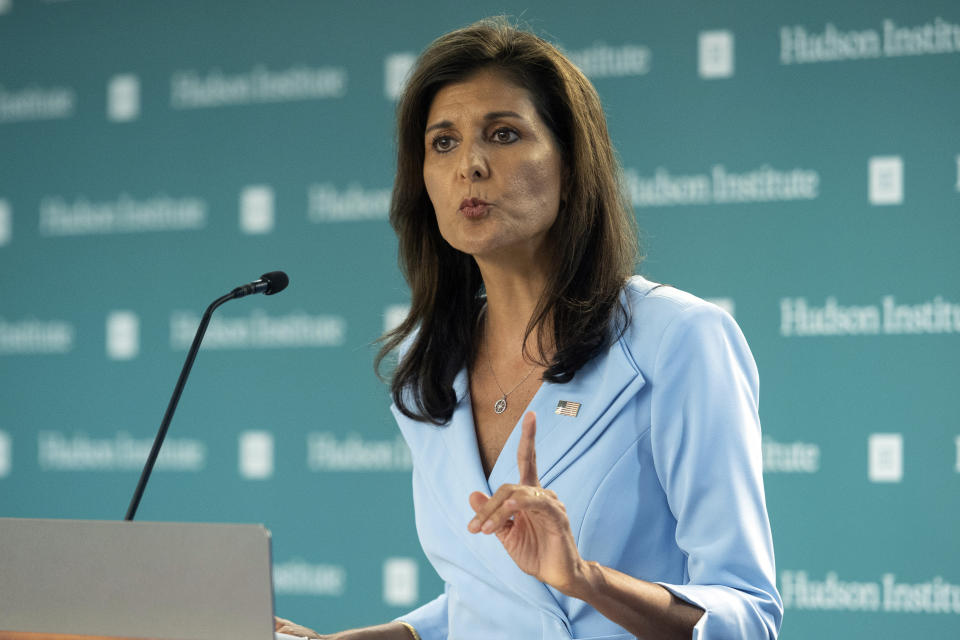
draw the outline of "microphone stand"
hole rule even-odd
[[[200,323],[189,351],[150,452],[124,519],[129,522],[133,520],[167,432],[189,374],[214,310],[229,300],[246,295],[238,288],[212,302],[206,310]]]

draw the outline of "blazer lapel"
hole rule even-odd
[[[481,578],[489,582],[498,582],[555,620],[554,627],[560,626],[569,630],[569,623],[556,600],[544,584],[518,568],[495,536],[483,534],[471,534],[466,527],[475,514],[469,504],[469,495],[474,491],[482,491],[488,495],[492,493],[483,471],[480,459],[465,371],[461,371],[453,384],[460,401],[449,424],[442,427],[435,427],[398,418],[417,444],[418,453],[416,462],[429,466],[442,488],[434,490],[434,495],[453,532],[459,538],[456,543],[476,557],[480,566],[489,574]]]
[[[455,378],[454,387],[460,401],[449,424],[442,427],[434,427],[397,416],[415,453],[415,462],[437,479],[431,485],[440,509],[463,548],[468,550],[488,573],[484,580],[497,581],[554,620],[553,628],[570,630],[569,622],[553,594],[547,586],[518,568],[495,536],[469,533],[466,526],[475,514],[469,504],[469,494],[478,490],[490,495],[502,484],[518,482],[516,455],[521,431],[516,425],[500,454],[488,482],[481,466],[465,369]],[[619,342],[579,371],[571,382],[559,385],[544,383],[527,408],[537,412],[538,424],[536,443],[538,470],[541,484],[546,487],[597,438],[645,381]],[[578,402],[582,404],[576,417],[556,415],[554,411],[559,400]]]
[[[644,379],[619,340],[604,355],[593,360],[580,370],[571,382],[564,384],[543,383],[526,410],[537,412],[536,452],[540,484],[545,487],[555,478],[600,436],[613,419],[644,384]],[[472,535],[466,532],[466,524],[473,515],[470,508],[462,524],[467,544],[517,593],[546,612],[553,613],[569,634],[569,623],[554,595],[545,584],[526,574],[517,567],[497,539],[491,536]],[[487,483],[491,492],[506,483],[518,483],[517,453],[521,432],[519,424],[514,428],[498,458]],[[472,439],[471,445],[477,468],[481,468],[468,396],[460,405],[466,407],[466,414]],[[579,402],[581,406],[576,417],[557,415],[555,410],[560,400]]]
[[[545,487],[598,438],[610,422],[646,382],[632,360],[625,352],[623,344],[619,341],[610,347],[606,353],[587,364],[566,384],[544,383],[528,407],[528,411],[536,411],[537,417],[536,451],[538,473],[541,485]],[[520,436],[520,428],[515,428],[504,447],[489,478],[489,486],[494,489],[505,483],[516,483],[519,477],[516,457]],[[555,414],[560,400],[581,403],[577,417]]]

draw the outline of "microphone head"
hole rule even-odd
[[[282,271],[274,271],[262,275],[260,279],[267,283],[267,288],[263,293],[266,295],[272,295],[280,292],[286,288],[289,283],[289,279],[286,273]]]

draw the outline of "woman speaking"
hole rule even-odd
[[[689,294],[632,275],[638,259],[632,213],[619,184],[619,171],[597,93],[583,74],[552,45],[501,20],[487,20],[439,37],[420,57],[398,106],[398,162],[390,219],[399,239],[401,264],[413,295],[407,320],[387,335],[377,365],[390,351],[400,353],[391,381],[394,414],[414,458],[413,485],[417,531],[424,551],[446,586],[436,599],[389,624],[323,636],[278,618],[280,632],[331,638],[464,639],[698,638],[702,640],[776,638],[783,607],[775,586],[773,548],[762,483],[757,370],[736,322],[720,309]]]

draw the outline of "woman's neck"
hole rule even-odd
[[[518,357],[523,350],[526,329],[541,299],[547,283],[546,272],[542,269],[517,270],[478,261],[485,288],[487,300],[483,335],[484,345],[494,359],[510,361]],[[538,359],[541,349],[538,339],[539,332],[535,327],[525,351]],[[550,355],[549,345],[544,345],[544,354]],[[545,337],[552,338],[552,332],[547,331]]]

